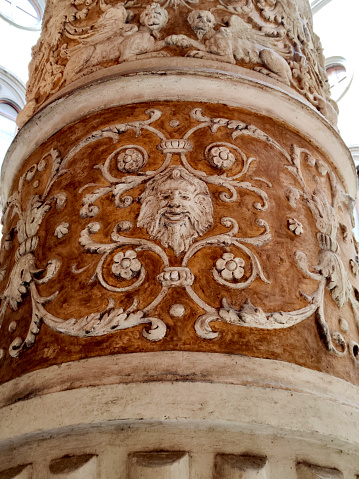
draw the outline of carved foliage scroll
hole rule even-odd
[[[344,338],[349,323],[342,317],[340,331],[330,330],[326,310],[328,293],[339,311],[349,304],[359,329],[359,294],[353,285],[355,258],[344,264],[337,235],[348,234],[348,228],[339,218],[339,212],[350,213],[353,201],[344,191],[336,174],[309,151],[293,143],[289,151],[270,135],[250,122],[208,115],[200,108],[191,109],[188,126],[177,138],[160,127],[163,113],[158,107],[142,113],[141,119],[115,123],[86,135],[64,155],[54,148],[21,176],[17,188],[4,207],[4,223],[9,222],[10,215],[19,219],[5,239],[4,247],[10,251],[17,239],[13,267],[2,267],[4,287],[0,312],[1,323],[8,310],[20,309],[25,298],[31,297],[32,316],[26,337],[15,336],[8,351],[13,358],[34,345],[43,323],[57,333],[81,338],[101,336],[140,326],[145,340],[157,342],[168,336],[168,324],[156,311],[175,288],[201,312],[192,323],[198,337],[205,340],[222,339],[215,325],[223,323],[233,328],[239,327],[272,330],[290,328],[311,317],[315,318],[320,338],[328,351],[339,356],[350,353],[355,361],[359,353],[359,346],[353,337]],[[87,266],[72,264],[73,275],[88,269],[94,271],[87,285],[96,284],[108,298],[108,305],[102,310],[87,310],[84,316],[63,317],[52,309],[59,292],[56,288],[56,279],[63,267],[58,256],[40,261],[39,230],[47,217],[66,208],[67,194],[56,188],[62,177],[70,175],[73,162],[85,151],[99,152],[95,169],[99,182],[81,185],[82,204],[77,206],[82,229],[76,240],[81,250],[81,258],[92,258]],[[254,285],[260,284],[269,291],[276,288],[276,278],[268,266],[263,266],[264,251],[283,232],[291,237],[294,245],[292,257],[298,276],[306,277],[317,287],[291,292],[300,296],[303,307],[290,310],[270,310],[257,305],[251,293]],[[280,157],[282,172],[292,179],[280,201],[287,201],[292,213],[279,229],[272,229],[264,218],[273,203],[274,188],[268,180],[255,174],[257,168],[274,153]],[[309,233],[303,226],[303,210],[315,225],[317,248],[317,263],[313,265],[306,252],[295,248],[295,241]],[[208,288],[198,288],[198,262],[201,256],[211,262]],[[67,241],[74,228],[70,221],[57,221],[53,236],[57,241]],[[247,139],[266,149],[268,158],[249,156],[246,152]],[[32,183],[35,174],[42,176],[43,193],[24,194],[25,186]],[[186,310],[183,304],[173,304],[170,309],[173,318],[181,318]],[[107,224],[116,216],[116,211],[125,213],[110,231]],[[102,210],[104,204],[111,205],[113,216],[103,219]],[[43,285],[52,285],[51,295],[43,296],[40,291]],[[196,146],[200,137],[210,138],[201,150]],[[243,214],[247,214],[248,234],[241,224]],[[160,265],[158,273],[147,266],[154,262]],[[220,306],[214,305],[212,290],[221,301]],[[244,298],[239,306],[231,303],[237,297]],[[171,120],[168,124],[176,130],[179,124]],[[104,156],[102,147],[105,143],[110,152]],[[150,142],[152,151],[141,140],[145,138]],[[16,326],[10,324],[9,331],[15,332]],[[149,287],[146,295],[143,287]]]
[[[336,105],[330,99],[330,93],[324,65],[324,59],[319,39],[313,32],[307,12],[300,12],[295,2],[284,0],[271,1],[265,0],[219,0],[215,2],[203,0],[164,0],[158,3],[139,4],[133,1],[109,3],[99,0],[83,2],[73,0],[70,4],[51,2],[47,8],[42,35],[33,51],[33,57],[30,67],[30,78],[27,88],[27,105],[17,120],[22,125],[51,96],[67,85],[101,69],[124,62],[161,57],[183,56],[240,65],[275,79],[297,90],[335,125],[337,116]]]

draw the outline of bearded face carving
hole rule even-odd
[[[138,227],[144,227],[152,238],[160,241],[163,246],[172,248],[177,257],[187,251],[189,247],[197,237],[206,233],[213,223],[213,208],[209,190],[204,182],[188,172],[181,166],[171,166],[149,182],[141,199],[142,205],[138,221]]]

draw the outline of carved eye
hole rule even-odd
[[[189,200],[190,199],[189,195],[183,194],[179,196],[181,197],[181,199]]]

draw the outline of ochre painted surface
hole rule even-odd
[[[253,305],[266,313],[298,310],[308,305],[299,292],[313,294],[318,282],[304,276],[293,260],[295,251],[306,252],[311,272],[318,261],[317,225],[305,201],[298,200],[296,209],[289,204],[285,194],[290,186],[299,187],[297,180],[286,167],[288,162],[278,149],[254,135],[242,135],[232,139],[233,128],[220,126],[216,132],[207,127],[194,132],[189,139],[194,147],[187,154],[189,165],[209,175],[222,175],[224,171],[214,168],[203,158],[206,147],[213,143],[230,143],[241,149],[247,156],[256,158],[241,180],[261,189],[268,195],[268,209],[261,211],[252,206],[261,201],[257,194],[244,188],[238,190],[238,199],[231,203],[222,201],[218,195],[227,188],[207,183],[213,206],[213,226],[196,241],[222,234],[229,230],[220,223],[222,217],[231,217],[238,221],[240,238],[251,238],[260,235],[265,229],[255,222],[260,219],[269,225],[271,240],[261,246],[246,245],[256,255],[269,284],[258,278],[244,290],[235,290],[215,282],[212,271],[221,254],[229,251],[245,262],[243,277],[236,284],[249,278],[252,270],[248,256],[238,247],[206,246],[193,255],[188,264],[194,276],[193,290],[201,300],[218,310],[224,296],[237,311],[248,298]],[[138,136],[132,129],[122,133],[115,142],[110,138],[101,138],[80,149],[66,165],[67,173],[62,175],[51,188],[49,196],[66,191],[67,201],[64,209],[57,209],[54,204],[44,217],[38,231],[39,243],[34,253],[38,270],[44,268],[51,258],[61,262],[57,274],[48,282],[36,287],[43,298],[58,292],[57,297],[44,306],[48,312],[62,319],[79,318],[105,309],[109,298],[126,310],[137,297],[139,303],[137,309],[144,309],[159,293],[162,287],[156,278],[163,270],[162,260],[152,251],[138,251],[137,255],[146,270],[145,280],[138,289],[125,293],[117,293],[106,290],[93,275],[102,255],[86,252],[79,242],[80,233],[91,223],[98,222],[102,228],[90,237],[99,244],[110,244],[113,228],[121,221],[132,221],[133,229],[122,234],[129,237],[149,240],[163,248],[172,267],[180,266],[184,254],[176,256],[171,248],[165,248],[159,240],[152,239],[145,228],[136,225],[142,204],[136,200],[144,192],[146,185],[142,184],[126,193],[135,199],[128,208],[115,207],[112,192],[94,202],[100,209],[95,217],[80,218],[83,197],[108,184],[97,165],[103,165],[110,154],[124,145],[137,145],[148,151],[149,159],[142,171],[155,170],[163,163],[165,156],[157,147],[162,141],[152,131],[143,131]],[[173,287],[149,316],[159,318],[167,325],[167,333],[158,341],[149,341],[141,332],[150,326],[143,324],[97,337],[74,337],[54,331],[43,323],[32,347],[13,358],[6,352],[15,337],[25,338],[30,324],[32,307],[29,292],[25,293],[17,311],[7,308],[1,332],[0,345],[5,354],[0,370],[0,378],[2,382],[40,368],[88,357],[133,352],[180,350],[227,353],[282,360],[331,374],[357,383],[356,366],[348,353],[342,357],[327,351],[318,331],[314,314],[298,324],[287,328],[264,329],[217,321],[210,324],[219,337],[212,339],[200,338],[194,328],[195,320],[206,312],[180,287]],[[312,145],[287,127],[271,119],[222,105],[162,102],[132,105],[116,108],[90,116],[57,132],[29,157],[14,183],[16,189],[20,177],[52,149],[58,149],[63,159],[75,145],[92,133],[112,125],[148,119],[145,110],[160,109],[163,116],[151,124],[169,139],[181,138],[200,122],[189,115],[194,108],[201,108],[204,116],[215,118],[221,117],[253,125],[277,142],[289,154],[295,145],[305,149],[325,165],[326,159]],[[331,331],[340,331],[345,340],[359,340],[352,312],[348,302],[339,310],[328,288],[325,292],[325,317]],[[339,212],[343,227],[339,228],[336,240],[341,248],[341,257],[351,283],[358,283],[348,261],[356,255],[348,211],[343,207]],[[6,273],[0,285],[3,292],[7,284],[19,242],[15,231],[10,250],[5,250],[4,241],[18,220],[17,214],[10,214],[4,227],[0,262]],[[332,196],[328,175],[322,175],[305,158],[302,164],[303,177],[309,192],[319,186],[331,201]],[[43,193],[50,174],[50,157],[46,156],[47,167],[24,184],[21,201],[24,209],[31,195]],[[122,287],[133,283],[136,279],[122,281],[112,273],[113,258],[120,250],[127,251],[131,246],[115,249],[103,265],[103,277],[111,286]],[[302,223],[303,234],[297,235],[287,227],[291,217]],[[180,303],[185,307],[184,316],[175,318],[169,314],[170,306]],[[69,233],[60,238],[53,234],[61,223],[69,223]],[[108,169],[114,177],[119,178],[132,175],[118,171],[115,159]],[[227,174],[233,176],[241,170],[243,163],[239,158]],[[347,319],[348,332],[340,330],[339,318]],[[173,154],[170,165],[180,165],[180,155]],[[17,321],[17,328],[9,333],[9,324]]]

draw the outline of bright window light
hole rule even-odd
[[[2,161],[12,141],[16,134],[17,130],[15,120],[18,113],[17,109],[9,103],[5,102],[0,102],[0,161]]]
[[[29,0],[0,0],[0,14],[12,23],[25,28],[34,29],[40,27],[41,15],[40,11],[35,4]]]

